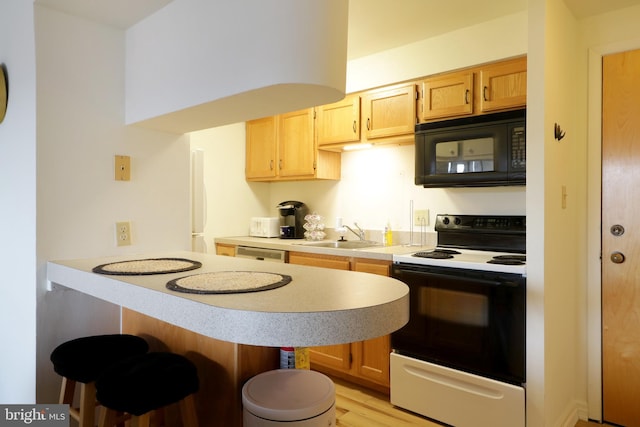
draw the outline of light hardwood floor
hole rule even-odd
[[[352,384],[336,378],[332,378],[336,388],[336,409],[337,427],[407,427],[411,426],[426,427],[442,427],[442,425],[391,405],[389,401],[389,396]]]
[[[443,427],[444,425],[396,407],[390,404],[388,396],[333,377],[336,389],[336,409],[337,427],[407,427],[411,426],[422,427]],[[592,422],[578,421],[576,427],[606,427],[609,425]]]

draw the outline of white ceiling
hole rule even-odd
[[[528,0],[364,0],[349,0],[348,55],[349,59],[357,58],[425,39],[502,16],[512,14],[526,9]]]
[[[173,0],[34,0],[35,4],[42,5],[63,12],[79,16],[95,21],[100,22],[123,29],[129,27],[165,6]]]
[[[523,10],[527,8],[528,0],[350,0],[349,11],[348,54],[349,59],[360,57],[428,38],[433,36]],[[127,28],[174,0],[34,0],[37,4],[121,28]],[[576,17],[581,18],[633,5],[640,4],[640,0],[564,0]]]

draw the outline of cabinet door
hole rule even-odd
[[[275,178],[277,173],[277,167],[276,163],[277,153],[277,121],[276,117],[267,117],[246,122],[246,152],[245,175],[247,180],[256,179],[264,179]]]
[[[390,354],[391,350],[390,335],[380,337],[356,343],[352,343],[353,363],[352,369],[355,370],[357,376],[364,378],[385,386],[389,386],[390,382]],[[387,261],[383,261],[364,259],[356,259],[354,262],[354,270],[364,272],[386,276],[389,276],[391,263]]]
[[[384,276],[390,276],[390,267],[391,263],[388,261],[377,260],[367,259],[361,259],[355,258],[353,264],[353,270],[356,271],[369,273],[376,274]]]
[[[235,257],[235,245],[231,245],[218,243],[216,245],[216,254],[218,255]]]
[[[425,121],[437,118],[445,118],[469,115],[473,113],[473,81],[474,73],[469,71],[449,74],[425,80],[422,85],[422,97],[421,120]]]
[[[346,372],[350,369],[351,361],[351,344],[334,345],[313,347],[309,348],[311,363]],[[289,257],[289,264],[295,264],[336,269],[345,270],[350,270],[350,261],[348,258],[335,256],[327,256],[304,253],[290,252]]]
[[[480,108],[482,112],[486,112],[526,106],[527,80],[527,62],[526,57],[516,59],[486,66],[480,71],[481,87],[481,99]]]
[[[289,252],[289,263],[294,264],[319,267],[329,268],[343,270],[350,270],[351,261],[347,258],[338,256],[322,255],[298,252]]]
[[[278,138],[278,172],[281,177],[305,176],[309,176],[313,177],[315,171],[316,157],[316,143],[314,135],[314,111],[312,108],[283,114],[279,115]]]
[[[358,376],[386,386],[390,385],[390,354],[391,350],[390,339],[390,335],[380,337],[356,343],[352,343],[353,359],[353,368],[356,372]]]
[[[319,149],[327,145],[360,141],[360,95],[351,95],[338,102],[317,107],[317,136]]]
[[[311,362],[315,365],[321,365],[330,368],[336,369],[345,372],[349,371],[351,363],[351,344],[338,344],[340,345],[335,345],[312,347],[309,348],[310,358]]]
[[[365,132],[367,139],[383,138],[388,137],[410,134],[414,132],[416,120],[416,96],[417,92],[415,83],[409,83],[388,88],[370,91],[365,93],[362,97],[362,105],[363,119],[365,126]]]

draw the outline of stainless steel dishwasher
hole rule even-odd
[[[250,247],[246,246],[237,246],[236,251],[236,257],[241,258],[247,258],[265,261],[287,263],[287,258],[288,252],[283,250],[270,249]]]

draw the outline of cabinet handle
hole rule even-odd
[[[353,132],[356,133],[356,120],[354,120],[353,123]]]
[[[274,162],[272,158],[270,161],[270,170],[273,170],[274,168]]]
[[[465,104],[469,104],[469,93],[470,93],[469,89],[466,89],[465,94]]]
[[[279,159],[279,169],[281,169],[282,171],[283,167],[283,163],[282,159]]]
[[[484,86],[483,89],[483,97],[484,101],[488,101],[487,95],[487,91],[488,87],[486,86]]]
[[[367,118],[367,130],[370,130],[370,118]]]

